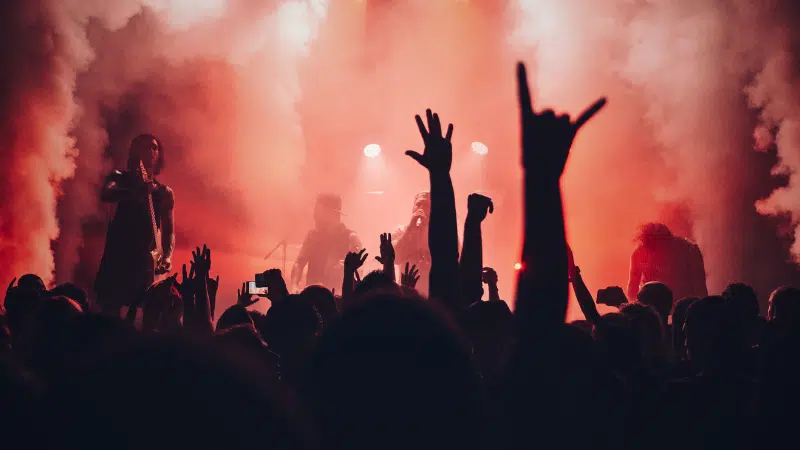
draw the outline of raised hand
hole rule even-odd
[[[207,278],[211,268],[211,252],[204,243],[202,250],[198,247],[192,253],[193,259],[192,266],[196,275],[200,278],[204,277]]]
[[[452,147],[451,140],[453,132],[453,125],[449,124],[445,135],[443,137],[441,123],[438,114],[434,113],[430,109],[426,109],[427,128],[419,115],[414,116],[424,143],[424,150],[422,155],[413,150],[409,150],[405,153],[412,158],[425,168],[432,174],[436,174],[449,173],[452,162]]]
[[[376,256],[375,259],[380,263],[385,266],[394,265],[395,257],[395,250],[392,243],[392,237],[390,233],[385,233],[380,235],[380,256]]]
[[[583,282],[580,269],[578,266],[571,266],[570,269],[568,276],[569,276],[569,281],[572,283],[583,283]]]
[[[563,173],[571,145],[579,129],[604,107],[607,101],[604,97],[597,100],[573,122],[568,114],[557,115],[551,110],[546,110],[539,113],[534,111],[529,90],[525,65],[520,62],[517,66],[518,90],[519,104],[521,116],[523,159],[523,166],[526,170],[538,172],[540,176],[550,179],[558,180]]]
[[[362,267],[369,255],[365,253],[366,249],[362,249],[357,253],[353,252],[349,252],[346,256],[344,262],[344,266],[346,271],[358,273],[357,271]]]
[[[468,198],[468,218],[481,222],[486,218],[488,213],[493,213],[494,209],[494,206],[491,198],[478,194],[473,193]]]
[[[208,293],[210,306],[210,310],[212,319],[215,317],[216,297],[219,289],[219,275],[217,275],[216,278],[207,278]]]
[[[273,303],[278,302],[284,299],[288,296],[288,290],[280,269],[270,269],[265,272],[265,279],[267,290],[266,297],[270,299]]]
[[[628,302],[624,292],[622,288],[618,286],[613,286],[599,290],[597,296],[597,303],[613,307],[619,307]]]
[[[498,282],[498,276],[496,272],[493,268],[489,267],[485,267],[482,271],[482,282],[490,286],[497,286]]]
[[[408,261],[405,265],[405,268],[401,276],[401,285],[404,287],[414,289],[416,285],[420,278],[419,271],[416,267],[416,265],[409,266]]]
[[[194,288],[192,285],[194,278],[194,264],[192,264],[191,270],[187,273],[187,267],[185,263],[182,267],[182,279],[180,283],[176,282],[177,286],[182,298],[186,300],[188,296],[194,295]]]
[[[245,308],[251,306],[259,301],[259,296],[256,296],[249,293],[247,284],[246,282],[242,284],[242,288],[237,290],[237,304]]]

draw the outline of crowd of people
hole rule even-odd
[[[428,202],[426,267],[404,264],[397,280],[395,240],[387,234],[375,239],[383,269],[360,275],[367,251],[345,251],[338,292],[315,284],[295,294],[279,269],[268,269],[260,278],[267,291],[258,297],[244,283],[235,304],[224,311],[216,310],[219,280],[212,276],[212,250],[198,247],[180,273],[155,283],[140,295],[133,293],[100,312],[83,290],[68,284],[50,288],[32,273],[13,281],[6,292],[0,323],[0,440],[7,448],[454,449],[553,448],[743,448],[792,445],[795,406],[800,404],[800,289],[782,286],[771,293],[769,311],[760,311],[756,293],[747,285],[734,283],[717,295],[706,295],[705,280],[683,280],[680,271],[638,270],[630,286],[599,289],[596,300],[581,276],[579,253],[573,256],[566,243],[560,181],[576,132],[606,105],[601,98],[577,118],[533,109],[524,65],[518,65],[525,227],[514,312],[499,298],[495,271],[483,265],[481,225],[494,208],[490,198],[477,194],[469,195],[463,236],[459,240],[451,172],[453,124],[446,126],[430,109],[416,119],[425,150],[407,153],[429,174],[431,192],[416,200]],[[702,271],[702,256],[689,242],[679,243],[670,235],[681,265]],[[586,320],[565,323],[569,289],[574,291]],[[265,315],[248,308],[259,300],[271,304]],[[146,138],[146,147],[156,156],[161,143]],[[596,303],[614,307],[616,312],[600,315]],[[429,295],[422,297],[416,288],[421,279]],[[162,238],[170,253],[174,240]],[[640,250],[634,260],[648,259]],[[146,196],[153,190],[131,190]],[[129,314],[120,317],[124,301]],[[420,225],[415,215],[408,227]]]

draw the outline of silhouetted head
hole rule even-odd
[[[569,326],[573,327],[582,331],[591,336],[593,332],[593,327],[591,323],[587,320],[583,319],[584,320],[576,320],[569,323]]]
[[[259,360],[275,372],[266,374],[268,376],[272,375],[278,377],[279,359],[277,355],[269,350],[267,345],[260,334],[252,324],[245,324],[231,327],[215,333],[213,343],[227,352],[233,352],[243,358]]]
[[[663,324],[667,324],[670,313],[673,307],[673,294],[669,287],[663,283],[659,282],[649,282],[642,286],[637,296],[637,301],[645,305],[653,307],[662,319]]]
[[[327,229],[335,226],[341,224],[342,208],[342,200],[341,196],[334,194],[321,194],[317,196],[314,212],[314,219],[316,227],[322,229]]]
[[[635,237],[635,241],[643,245],[648,245],[657,242],[671,239],[674,236],[667,226],[662,223],[651,222],[640,226]]]
[[[79,304],[84,312],[89,312],[89,307],[87,295],[85,291],[73,283],[64,283],[53,288],[50,293],[55,296],[66,296]]]
[[[245,325],[254,326],[253,320],[247,310],[235,304],[234,306],[230,307],[222,314],[217,322],[216,329],[219,332],[237,326]]]
[[[774,290],[770,296],[769,303],[768,317],[770,321],[783,326],[794,327],[800,325],[800,289],[784,286]]]
[[[735,312],[739,314],[743,320],[753,321],[759,317],[760,310],[758,301],[758,297],[754,289],[750,286],[743,283],[734,283],[727,286],[722,295],[729,303]]]
[[[132,140],[129,151],[128,164],[128,170],[134,170],[138,168],[140,160],[150,174],[156,175],[160,174],[164,167],[164,150],[160,140],[151,134],[141,134]]]
[[[390,276],[380,270],[375,270],[366,275],[355,288],[353,294],[354,297],[361,297],[378,292],[390,291],[395,294],[400,294],[400,288]]]
[[[640,342],[640,337],[630,317],[620,312],[604,314],[602,320],[603,326],[594,327],[592,334],[606,358],[613,367],[628,376],[635,372],[639,376],[643,367],[643,359],[642,346]]]
[[[26,340],[31,330],[35,315],[44,296],[42,292],[34,289],[27,289],[17,286],[8,290],[5,299],[4,307],[5,305],[7,323],[11,332],[12,346],[19,347]]]
[[[741,326],[736,319],[734,311],[723,296],[711,296],[694,301],[688,309],[684,326],[686,338],[687,353],[690,360],[702,371],[725,368],[738,359],[743,349],[744,344],[741,333]]]
[[[676,302],[671,313],[671,319],[672,345],[677,354],[681,358],[686,358],[686,352],[684,326],[688,309],[699,298],[693,297],[686,297]]]
[[[664,334],[664,324],[658,313],[653,307],[645,305],[641,303],[630,303],[623,306],[619,311],[629,318],[636,333],[641,346],[642,354],[650,364],[660,364],[666,357],[665,352],[666,348]]]
[[[433,449],[452,448],[466,449],[483,447],[481,428],[483,407],[480,384],[466,340],[458,334],[456,327],[430,302],[388,294],[380,294],[362,300],[344,312],[339,321],[322,335],[315,351],[311,369],[310,396],[322,427],[324,440],[333,448]]]
[[[29,366],[45,377],[56,376],[65,364],[65,359],[73,350],[74,335],[80,323],[77,319],[84,314],[78,303],[64,296],[44,297],[39,303],[32,325],[30,338],[25,348],[25,358]]]
[[[26,274],[21,276],[17,282],[17,286],[23,289],[27,289],[39,292],[42,292],[46,290],[46,286],[43,280],[38,276],[34,274]]]
[[[265,323],[266,341],[270,348],[284,358],[305,358],[312,348],[317,336],[322,329],[322,321],[316,309],[310,303],[303,301],[299,295],[290,295],[285,300],[272,305],[266,314]]]
[[[323,286],[317,285],[311,285],[302,291],[300,296],[303,301],[307,302],[313,306],[319,314],[322,321],[323,328],[330,325],[337,319],[339,314],[336,302],[333,293],[328,289]]]

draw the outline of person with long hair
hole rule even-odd
[[[152,134],[142,134],[132,140],[126,171],[114,171],[106,178],[101,195],[102,201],[117,204],[116,211],[108,229],[104,252],[94,286],[96,301],[104,313],[119,317],[122,307],[134,307],[145,290],[154,283],[156,276],[171,271],[171,258],[175,245],[174,222],[174,195],[172,189],[154,179],[164,167],[164,150],[160,141]]]
[[[697,244],[685,238],[674,235],[667,226],[661,223],[647,223],[640,227],[635,240],[636,245],[631,257],[631,261],[627,291],[628,299],[632,301],[637,299],[641,286],[649,282],[662,282],[672,290],[674,299],[681,299],[687,297],[704,297],[708,295],[706,283],[706,276],[702,254]]]

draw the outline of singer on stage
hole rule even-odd
[[[315,228],[309,231],[303,242],[302,247],[293,267],[291,277],[292,289],[302,288],[301,282],[303,271],[308,266],[306,285],[320,284],[330,289],[340,287],[342,283],[343,271],[343,260],[348,252],[358,252],[362,247],[361,243],[356,234],[342,223],[342,200],[340,196],[329,194],[322,194],[317,197],[314,213],[314,220]]]
[[[417,290],[422,294],[427,296],[431,263],[428,240],[428,227],[431,205],[429,192],[423,192],[416,195],[412,211],[412,215],[408,224],[397,227],[392,234],[396,255],[396,261],[402,269],[406,262],[418,266],[420,278],[417,284]]]
[[[108,175],[101,193],[102,201],[117,204],[116,211],[108,229],[104,251],[94,286],[97,302],[105,314],[119,317],[122,307],[135,305],[146,289],[154,282],[155,275],[171,270],[171,257],[175,246],[174,231],[174,196],[171,189],[155,180],[154,176],[159,173],[164,163],[163,147],[158,139],[152,135],[145,134],[137,137],[131,142],[126,172],[115,171]]]

